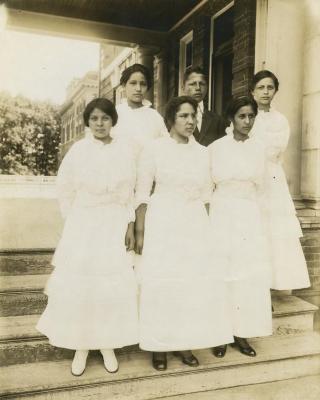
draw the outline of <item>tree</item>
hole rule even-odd
[[[35,102],[19,96],[13,97],[8,94],[0,93],[0,174],[7,174],[32,175],[56,175],[58,164],[58,159],[61,124],[58,107],[46,102]]]

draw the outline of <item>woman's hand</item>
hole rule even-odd
[[[138,230],[140,231],[135,231],[135,253],[141,255],[142,253],[144,241],[144,231],[142,230]]]
[[[143,247],[144,241],[144,235],[145,217],[147,208],[147,204],[142,203],[144,204],[140,204],[136,211],[135,233],[135,250],[136,254],[142,254]]]
[[[208,216],[210,213],[210,203],[206,203],[205,206]]]
[[[127,251],[129,251],[134,250],[135,244],[134,224],[134,223],[135,222],[131,222],[128,224],[127,231],[125,237],[125,244]]]

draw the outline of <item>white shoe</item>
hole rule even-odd
[[[71,371],[74,376],[81,376],[83,373],[86,367],[87,356],[88,356],[89,351],[87,350],[76,350],[73,360],[71,368]]]
[[[113,349],[101,349],[100,351],[103,357],[105,369],[110,373],[114,373],[118,371],[119,367],[119,365]]]

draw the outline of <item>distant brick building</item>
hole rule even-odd
[[[138,61],[137,60],[136,50],[132,48],[123,47],[101,44],[100,49],[100,95],[112,101],[116,104],[120,101],[124,94],[122,89],[120,86],[120,77],[123,70]]]
[[[86,104],[94,98],[98,96],[99,90],[99,83],[98,72],[93,71],[89,72],[82,78],[72,80],[67,89],[67,98],[61,109],[61,132],[60,155],[61,160],[67,151],[74,142],[84,136],[85,128],[83,118],[83,114]]]

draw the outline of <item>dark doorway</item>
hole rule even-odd
[[[212,66],[212,85],[211,108],[219,114],[223,114],[227,103],[232,96],[232,84],[233,76],[232,72],[233,56],[234,21],[234,7],[231,7],[220,15],[213,19],[213,25],[212,33],[213,37]]]

